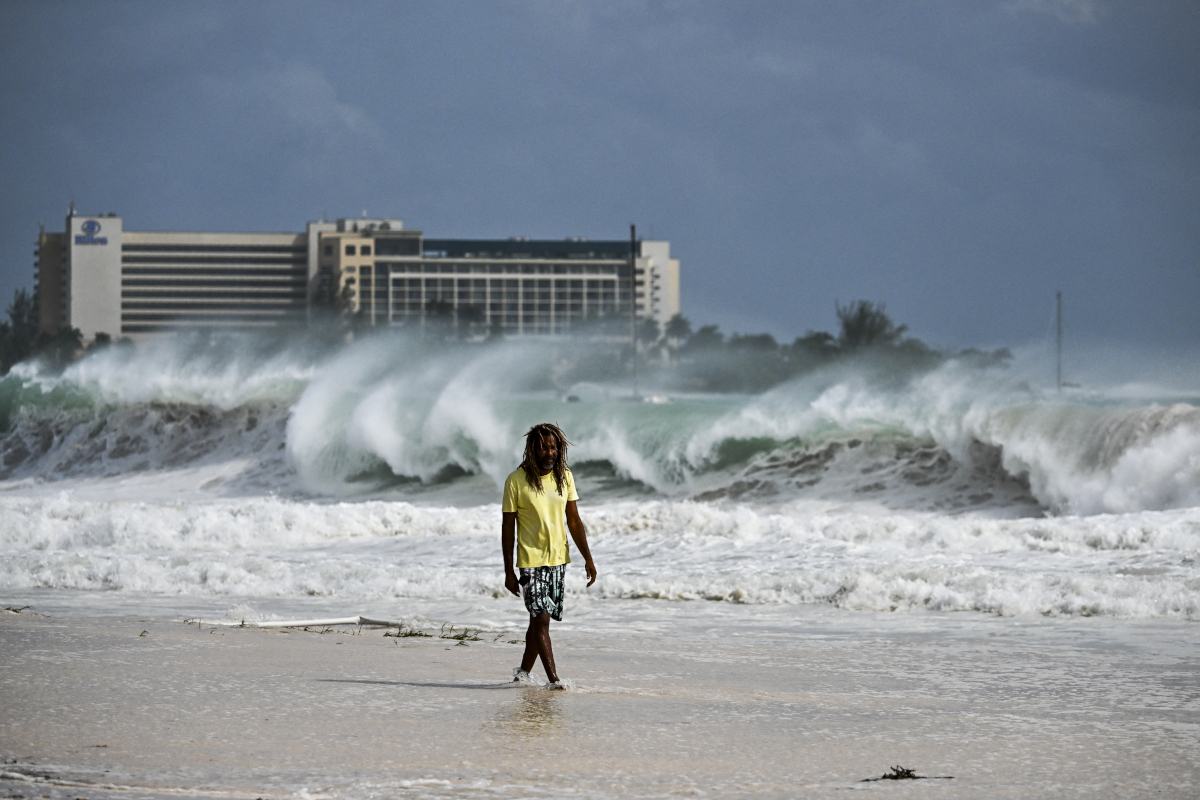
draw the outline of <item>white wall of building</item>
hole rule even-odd
[[[680,286],[679,275],[680,261],[670,257],[669,241],[642,240],[640,250],[640,256],[637,260],[638,268],[645,271],[638,277],[643,281],[643,286],[638,288],[644,293],[640,301],[639,316],[653,318],[662,326],[680,311]]]
[[[116,339],[121,335],[121,266],[122,218],[113,216],[70,216],[68,220],[69,273],[67,291],[68,296],[66,325],[80,329],[84,342],[93,340],[97,332],[104,332]]]

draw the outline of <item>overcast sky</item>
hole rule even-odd
[[[683,309],[693,324],[718,323],[726,332],[771,332],[785,342],[809,329],[835,329],[834,300],[879,300],[916,335],[939,347],[1019,345],[1044,339],[1052,330],[1055,289],[1065,291],[1068,333],[1078,339],[1187,350],[1200,341],[1200,2],[1079,0],[812,2],[412,2],[0,2],[1,173],[0,298],[31,285],[37,223],[59,231],[72,197],[81,213],[117,212],[130,230],[301,230],[306,220],[362,215],[398,217],[432,237],[626,238],[631,221],[645,237],[667,239],[682,263]]]

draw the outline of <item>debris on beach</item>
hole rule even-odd
[[[482,641],[482,639],[478,634],[480,630],[467,627],[462,632],[455,634],[455,625],[450,625],[449,632],[445,631],[447,626],[443,625],[440,634],[441,639],[457,640],[460,644],[464,644],[468,641]]]
[[[877,778],[870,778],[864,779],[859,782],[874,782],[886,780],[912,780],[935,779],[953,779],[953,776],[924,776],[916,774],[915,770],[900,765],[896,765],[889,768],[889,772]]]
[[[384,637],[401,638],[410,638],[414,637],[431,638],[432,634],[427,633],[418,628],[402,624],[393,632],[389,630],[383,634]]]

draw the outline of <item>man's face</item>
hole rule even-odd
[[[544,472],[549,472],[553,470],[558,458],[558,450],[557,443],[553,437],[542,437],[537,442],[535,448],[535,455],[539,468]]]

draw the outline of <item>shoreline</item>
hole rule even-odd
[[[65,794],[104,796],[103,783],[125,787],[118,796],[178,796],[462,797],[488,795],[665,796],[701,792],[723,796],[832,796],[851,789],[962,797],[1080,796],[1185,797],[1200,779],[1200,629],[1190,623],[1036,626],[1029,620],[951,620],[825,615],[803,633],[756,628],[753,609],[746,609],[744,628],[724,622],[706,631],[597,633],[574,627],[555,630],[556,659],[574,691],[555,693],[508,683],[520,643],[384,637],[382,630],[315,632],[199,627],[160,617],[0,614],[0,753],[8,773],[46,774],[79,784],[61,788]],[[897,765],[953,780],[867,782]],[[34,785],[56,800],[52,786],[0,779],[0,787],[32,798]]]

